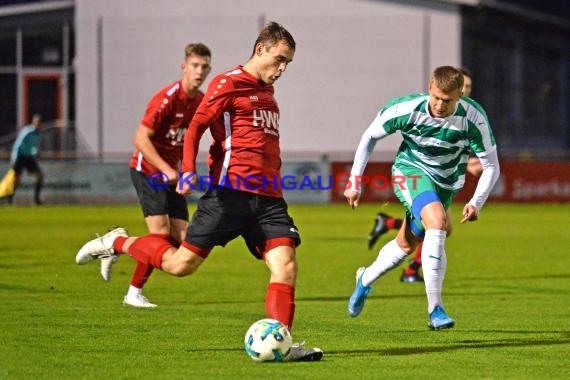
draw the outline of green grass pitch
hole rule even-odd
[[[353,211],[346,205],[292,205],[289,209],[304,238],[297,254],[300,266],[296,295],[296,313],[293,338],[324,349],[325,355],[322,362],[273,364],[252,362],[243,350],[243,335],[251,323],[264,316],[264,298],[269,273],[264,264],[253,259],[239,238],[224,248],[216,248],[198,273],[181,279],[156,271],[144,292],[159,308],[145,311],[121,306],[135,261],[123,256],[114,268],[112,282],[104,283],[99,276],[98,262],[83,266],[76,265],[73,257],[82,243],[116,225],[126,226],[133,235],[146,232],[140,211],[137,206],[0,207],[0,379],[348,379],[551,379],[570,378],[570,264],[569,237],[570,205],[487,205],[478,222],[458,225],[461,205],[453,205],[454,233],[447,241],[448,270],[444,286],[445,308],[456,321],[455,329],[434,332],[427,329],[425,292],[422,285],[399,283],[400,270],[394,270],[376,283],[361,316],[352,320],[346,313],[347,300],[353,289],[355,269],[374,260],[381,245],[394,236],[394,231],[381,239],[374,251],[367,250],[367,235],[379,206],[366,204]],[[401,214],[402,209],[394,203],[384,207],[385,212]]]

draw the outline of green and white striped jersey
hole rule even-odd
[[[415,94],[409,96],[393,99],[381,110],[371,127],[384,129],[380,131],[372,131],[372,138],[381,138],[388,134],[392,134],[399,130],[404,140],[398,150],[395,161],[396,166],[400,163],[408,164],[421,169],[440,187],[450,190],[459,190],[464,186],[466,167],[470,149],[478,155],[484,155],[496,149],[496,145],[486,113],[478,103],[468,97],[463,97],[458,101],[455,112],[447,118],[437,118],[430,115],[428,110],[429,94]]]

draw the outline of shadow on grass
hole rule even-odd
[[[545,346],[570,345],[570,332],[550,331],[540,331],[536,332],[520,331],[512,331],[515,333],[558,333],[562,335],[560,338],[544,339],[499,339],[489,340],[481,339],[465,340],[457,343],[435,346],[413,347],[404,347],[369,349],[345,350],[325,350],[325,355],[324,359],[337,357],[368,356],[403,356],[455,351],[489,348],[520,347],[534,347]],[[241,352],[244,348],[189,348],[183,350],[186,352]],[[496,332],[506,332],[501,330]],[[492,331],[483,331],[486,332],[494,332]]]
[[[407,299],[420,298],[425,299],[426,295],[422,292],[415,294],[380,294],[374,295],[372,294],[367,297],[367,300],[376,299]],[[296,297],[296,301],[349,301],[350,293],[343,296],[330,296],[308,297]],[[450,297],[476,296],[481,296],[481,294],[463,293],[448,291],[446,293],[446,297]],[[511,295],[513,292],[502,291],[500,292],[485,292],[484,295],[486,297],[490,295],[496,296],[505,295]]]
[[[467,280],[472,281],[486,281],[509,280],[541,280],[564,279],[570,279],[570,273],[556,274],[548,274],[546,273],[542,275],[518,276],[509,276],[487,277],[466,277],[462,278],[463,281]]]
[[[244,299],[242,300],[236,299],[218,299],[220,300],[204,301],[195,301],[190,303],[196,305],[221,304],[254,304],[260,301],[257,299],[248,300]],[[425,299],[425,293],[419,293],[417,294],[391,294],[369,295],[366,300],[383,299],[413,299],[418,298]],[[326,296],[304,297],[295,297],[296,302],[305,301],[335,302],[342,301],[348,301],[350,294],[346,295],[340,296]],[[472,296],[481,297],[482,294],[447,292],[446,296],[450,298],[453,297],[457,297]],[[485,292],[483,296],[488,297],[489,295],[496,296],[502,296],[511,295],[513,292]],[[179,304],[182,305],[186,305],[189,303],[185,300],[180,302],[171,302],[171,305]]]
[[[439,346],[405,347],[386,348],[358,350],[332,351],[327,351],[325,355],[342,357],[351,356],[396,356],[455,351],[460,350],[488,348],[513,347],[534,347],[543,346],[570,345],[570,332],[563,332],[557,331],[561,334],[561,338],[543,339],[521,339],[517,338],[507,339],[494,339],[490,340],[482,339],[465,340],[457,343],[453,343]],[[543,332],[533,332],[537,334]],[[503,333],[505,331],[496,331]],[[529,332],[520,332],[524,334]]]

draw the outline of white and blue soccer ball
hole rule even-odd
[[[292,343],[292,337],[288,328],[282,323],[273,319],[262,319],[252,324],[246,333],[244,341],[246,353],[255,361],[283,362],[291,350]]]

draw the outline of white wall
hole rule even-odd
[[[392,97],[425,91],[430,70],[441,64],[460,65],[460,17],[455,6],[424,2],[422,6],[402,5],[388,1],[342,0],[242,0],[238,1],[218,0],[97,0],[76,0],[77,82],[77,126],[93,151],[97,150],[98,105],[97,66],[97,20],[101,17],[103,28],[103,100],[104,150],[106,154],[131,152],[133,133],[152,94],[168,83],[179,79],[184,47],[189,42],[203,41],[213,50],[213,75],[247,61],[262,21],[274,20],[284,25],[293,35],[298,45],[294,61],[276,85],[276,96],[281,109],[282,150],[287,153],[310,152],[335,154],[353,152],[362,133],[384,103]],[[386,157],[390,157],[400,143],[397,137],[382,141],[376,148],[376,152],[389,151]]]

